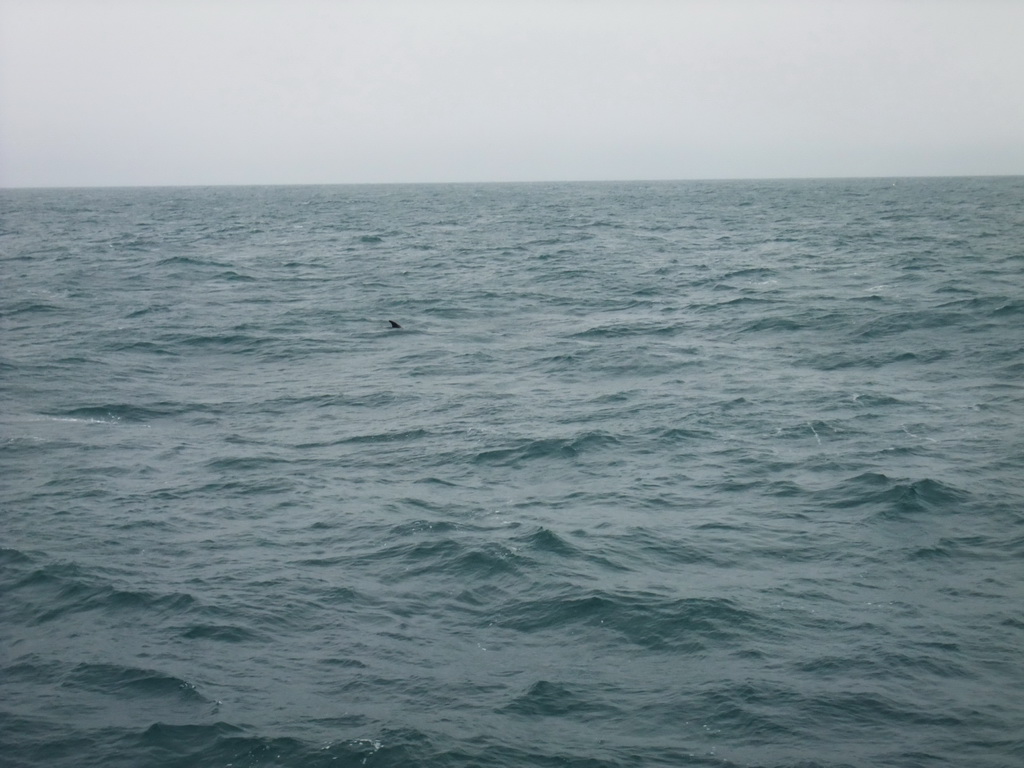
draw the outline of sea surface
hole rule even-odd
[[[410,768],[883,767],[1020,768],[1024,763],[1024,177],[989,178],[458,185],[15,190],[0,191],[0,759],[3,768],[406,767]]]

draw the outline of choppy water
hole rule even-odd
[[[9,191],[1,192],[0,412],[0,754],[4,766],[573,766],[1022,766],[1024,755],[1024,178],[915,180]]]

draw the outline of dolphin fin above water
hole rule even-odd
[[[398,324],[398,323],[392,320],[389,320],[390,326],[393,329],[398,329],[402,328],[402,326]]]

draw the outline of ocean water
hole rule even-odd
[[[1024,177],[807,181],[38,190],[0,192],[0,764],[8,768],[385,766],[436,767],[856,766],[1014,768],[1024,765]]]

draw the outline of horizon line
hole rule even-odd
[[[452,181],[373,181],[349,182],[254,182],[149,184],[37,185],[24,185],[10,186],[0,183],[0,191],[41,190],[137,189],[239,188],[252,187],[320,187],[395,186],[514,185],[551,184],[606,184],[744,182],[877,180],[898,180],[988,178],[1006,178],[1023,177],[1024,173],[976,174],[952,174],[802,176],[700,177],[688,178],[580,179],[493,180],[487,181],[472,180]]]

